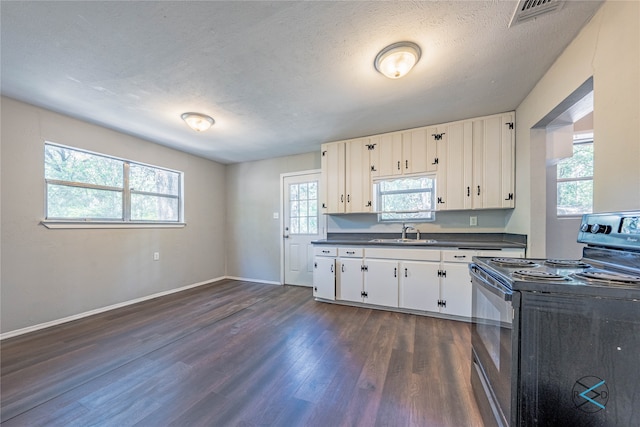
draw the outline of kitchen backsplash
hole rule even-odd
[[[511,210],[477,210],[475,211],[445,211],[436,213],[436,220],[432,222],[421,222],[413,223],[409,220],[405,223],[414,225],[422,232],[436,233],[441,232],[471,232],[475,233],[504,232],[508,220],[512,212]],[[327,231],[331,233],[344,232],[355,233],[384,232],[395,233],[401,229],[401,223],[379,223],[376,214],[347,214],[343,215],[327,215]],[[477,226],[470,226],[470,217],[477,217]]]

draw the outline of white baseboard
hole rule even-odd
[[[131,300],[92,310],[74,315],[12,331],[0,334],[0,341],[9,338],[21,335],[72,321],[111,310],[123,307],[148,300],[168,295],[225,279],[234,279],[227,276],[220,277],[165,291],[138,298]],[[238,280],[246,280],[244,279],[235,279]]]
[[[278,281],[272,281],[262,280],[258,279],[246,278],[231,276],[225,276],[226,280],[227,279],[242,281],[246,281],[256,283],[268,284],[277,285],[281,285],[283,284]]]

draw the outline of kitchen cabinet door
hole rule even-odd
[[[377,162],[377,170],[374,174],[375,177],[385,177],[401,175],[403,174],[402,163],[402,136],[400,132],[395,132],[393,133],[379,135],[377,141],[379,142],[375,149]]]
[[[400,261],[400,268],[399,297],[399,307],[409,309],[435,312],[439,311],[438,301],[440,297],[440,285],[438,275],[438,271],[440,267],[440,262],[432,262]]]
[[[394,260],[367,259],[365,263],[366,268],[365,272],[364,291],[366,295],[363,301],[370,304],[393,307],[398,307],[398,277],[399,273],[398,262]]]
[[[357,302],[362,302],[363,298],[362,294],[364,281],[362,268],[363,264],[363,258],[339,258],[337,264],[337,299],[341,300]]]
[[[433,137],[437,147],[437,162],[438,166],[436,178],[436,210],[447,210],[448,208],[447,179],[448,167],[448,151],[447,142],[448,136],[446,131],[440,128],[433,128],[433,132],[431,136]]]
[[[428,128],[420,128],[402,132],[402,159],[401,166],[404,174],[415,174],[436,171],[437,164],[433,161],[436,157],[437,145],[432,135],[428,135]]]
[[[346,213],[364,213],[372,211],[372,185],[370,171],[370,152],[369,148],[370,144],[368,138],[362,138],[345,142],[346,160],[346,182],[345,191],[346,195],[345,210]]]
[[[314,259],[313,284],[313,293],[314,297],[330,300],[335,300],[335,258],[329,257],[316,256]]]
[[[321,171],[322,183],[321,192],[323,213],[344,213],[346,204],[345,185],[345,142],[335,142],[333,143],[323,144],[321,150]]]
[[[481,125],[474,123],[473,151],[474,155],[474,182],[473,186],[474,190],[473,209],[501,208],[509,208],[514,207],[514,187],[513,183],[514,165],[514,144],[515,126],[513,113],[506,113],[501,115],[491,116],[484,119]]]
[[[446,179],[444,184],[446,187],[446,209],[453,210],[471,209],[472,205],[470,197],[472,177],[472,147],[473,127],[471,121],[463,121],[450,124],[447,129],[446,155]]]
[[[467,263],[450,263],[442,262],[442,269],[440,291],[440,295],[442,302],[440,312],[442,313],[470,318],[471,316],[471,302],[472,294],[471,281]]]

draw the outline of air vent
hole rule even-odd
[[[509,25],[511,27],[517,24],[536,18],[541,15],[558,11],[563,7],[565,0],[520,0]]]

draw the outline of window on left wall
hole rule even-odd
[[[44,153],[45,201],[45,221],[100,222],[130,224],[183,223],[183,173],[178,171],[145,164],[57,144],[46,142]]]

